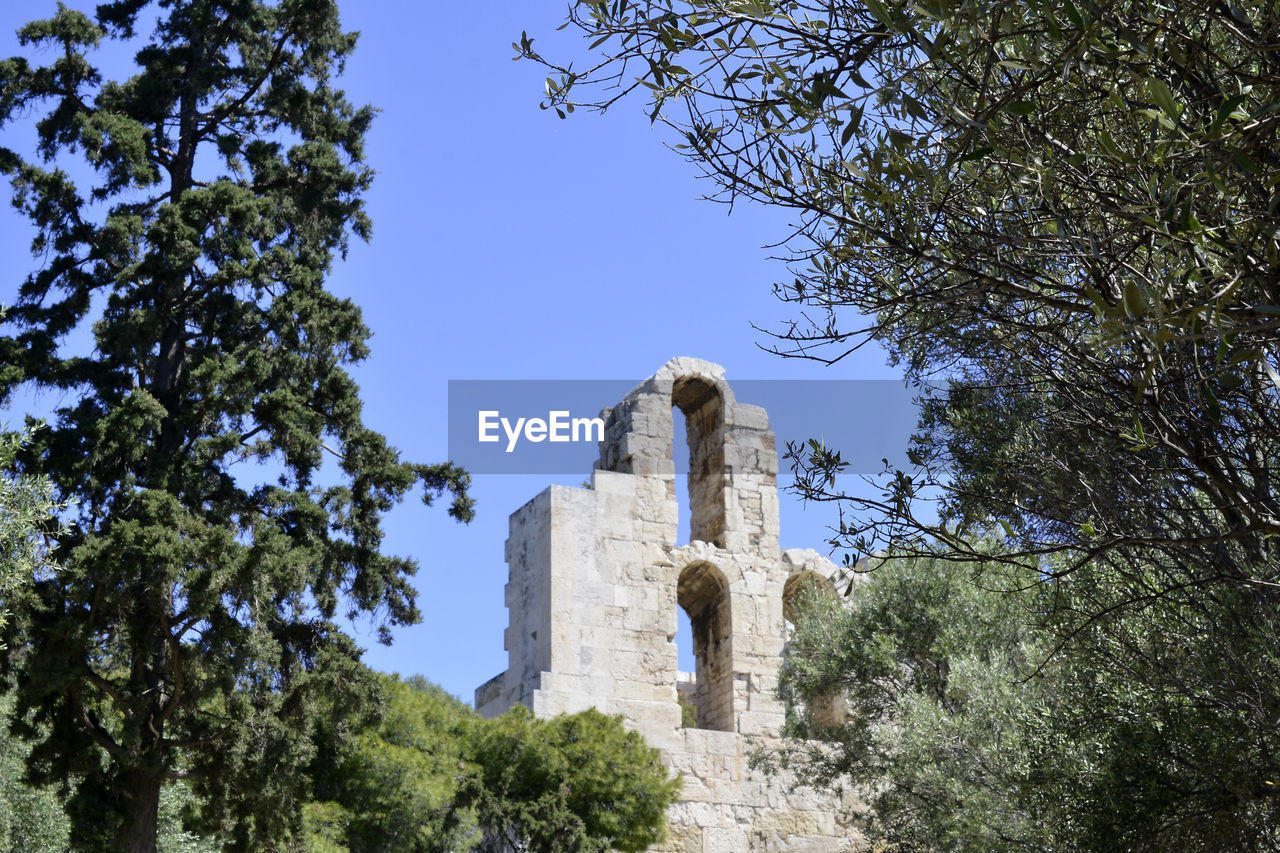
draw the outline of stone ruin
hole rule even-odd
[[[863,849],[859,832],[848,816],[852,802],[749,769],[750,750],[777,742],[784,724],[784,709],[775,692],[786,632],[787,603],[808,581],[829,586],[836,566],[812,550],[779,550],[778,458],[765,409],[736,402],[719,366],[693,358],[676,358],[601,414],[607,426],[588,489],[552,485],[511,515],[505,555],[510,570],[504,598],[511,619],[504,635],[509,668],[477,689],[474,702],[481,716],[492,717],[521,702],[541,717],[593,708],[623,716],[684,780],[682,799],[669,809],[669,840],[655,850],[685,853],[827,852]],[[689,450],[690,542],[678,545],[676,485],[673,458],[673,406],[685,415]],[[692,628],[696,672],[679,673],[676,648],[677,608],[684,608]],[[683,727],[679,695],[696,709],[696,728]]]

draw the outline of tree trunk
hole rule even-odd
[[[158,774],[131,773],[130,783],[125,792],[129,795],[126,819],[120,830],[117,840],[119,849],[128,853],[157,853],[158,810],[161,787],[161,778]]]

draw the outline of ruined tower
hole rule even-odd
[[[477,689],[474,702],[481,715],[494,716],[521,702],[541,717],[595,707],[608,714],[622,714],[685,780],[682,799],[669,811],[671,838],[660,850],[694,853],[745,853],[757,851],[846,851],[860,848],[857,831],[841,822],[844,804],[821,792],[789,786],[747,768],[748,750],[780,736],[785,712],[775,693],[786,628],[784,605],[808,581],[828,585],[836,567],[812,550],[779,551],[777,452],[765,410],[736,402],[719,366],[693,358],[676,358],[602,414],[607,426],[589,488],[549,487],[511,515],[506,555],[510,573],[504,596],[511,620],[505,634],[509,668]],[[673,406],[684,413],[689,449],[690,543],[677,544],[677,507],[673,456]],[[689,616],[697,671],[678,672],[676,642],[678,606]],[[696,708],[697,728],[683,728],[679,694]]]

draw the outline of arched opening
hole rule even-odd
[[[791,575],[784,584],[782,598],[784,622],[784,641],[791,636],[794,622],[802,605],[813,596],[823,596],[835,600],[838,596],[834,584],[830,579],[813,570],[802,570]],[[845,698],[841,693],[833,691],[814,697],[805,710],[811,725],[817,728],[827,728],[841,725],[845,722],[847,710]]]
[[[695,666],[692,685],[685,685],[682,690],[687,700],[691,695],[697,728],[725,731],[733,731],[733,681],[731,641],[732,629],[730,598],[726,580],[718,568],[708,562],[698,562],[685,567],[678,578],[677,601],[688,617],[691,631]]]
[[[724,497],[725,475],[723,409],[719,391],[713,383],[699,377],[683,377],[673,382],[672,405],[683,413],[688,447],[687,491],[689,508],[689,541],[702,541],[722,546],[726,526]]]
[[[788,623],[794,622],[798,604],[801,600],[802,595],[822,594],[835,599],[837,595],[835,587],[831,580],[815,571],[809,570],[802,570],[791,575],[784,584],[783,597],[784,620]]]
[[[688,432],[688,426],[683,412],[673,404],[671,411],[673,429],[672,452],[673,469],[675,473],[673,485],[677,510],[677,530],[675,542],[679,547],[691,543],[691,504],[688,488],[690,479],[686,473],[691,471],[689,443],[685,438]]]

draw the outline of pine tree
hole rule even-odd
[[[51,60],[42,67],[19,57],[0,62],[0,127],[33,116],[39,121],[37,157],[0,148],[0,168],[11,177],[15,204],[36,225],[38,269],[23,283],[0,342],[0,401],[24,384],[60,390],[68,402],[30,445],[21,466],[50,477],[60,498],[75,497],[74,528],[52,556],[66,568],[13,600],[5,668],[17,677],[17,719],[34,709],[30,772],[37,782],[71,782],[74,847],[155,851],[157,809],[164,780],[189,779],[201,799],[200,820],[236,848],[263,849],[299,832],[298,801],[315,716],[326,708],[351,708],[375,694],[355,644],[334,622],[336,611],[378,614],[383,630],[415,620],[414,561],[382,554],[380,515],[421,483],[425,501],[451,491],[451,516],[470,519],[466,474],[450,465],[410,464],[362,421],[358,389],[345,368],[366,356],[368,333],[357,307],[323,288],[334,257],[371,230],[360,196],[372,180],[362,144],[375,110],[352,105],[333,83],[357,39],[341,29],[334,0],[118,0],[99,6],[94,18],[65,8],[20,30],[21,43]],[[136,75],[104,81],[90,54],[104,38],[137,44]],[[92,355],[77,355],[64,345],[71,332],[92,327]],[[75,155],[91,179],[78,184],[63,167]]]

